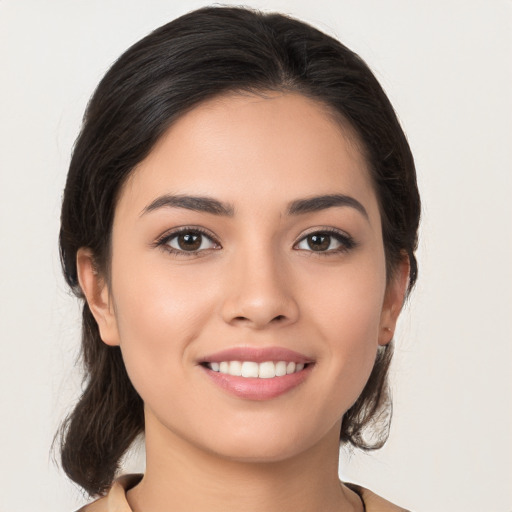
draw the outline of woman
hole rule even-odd
[[[367,490],[338,481],[339,442],[370,450],[382,446],[386,438],[390,405],[386,385],[394,329],[405,297],[417,279],[416,248],[420,206],[412,155],[389,101],[363,61],[343,45],[304,23],[276,14],[263,14],[240,8],[205,8],[188,14],[155,31],[128,50],[107,73],[90,101],[72,159],[63,200],[60,243],[65,279],[84,301],[82,346],[88,386],[63,428],[62,463],[66,473],[92,495],[107,495],[85,507],[84,511],[315,510],[330,511],[401,510]],[[146,443],[146,473],[115,479],[121,457],[142,432]]]

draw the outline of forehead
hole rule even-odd
[[[242,206],[254,204],[279,205],[299,197],[338,193],[356,195],[358,200],[366,203],[370,214],[376,203],[367,163],[356,135],[350,126],[339,119],[322,103],[296,93],[272,93],[261,94],[227,94],[202,103],[178,119],[159,140],[150,153],[134,170],[123,188],[118,205],[122,209],[128,206],[142,209],[157,196],[165,193],[207,195]]]

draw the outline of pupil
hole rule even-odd
[[[200,248],[201,242],[201,234],[185,233],[187,234],[180,234],[178,237],[178,244],[181,249],[188,251],[196,250]]]
[[[313,250],[319,251],[323,251],[327,250],[330,244],[330,235],[324,235],[314,234],[308,236],[308,243],[309,247]]]

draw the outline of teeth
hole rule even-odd
[[[259,364],[259,368],[258,375],[259,378],[272,378],[276,376],[275,365],[273,362],[264,362]]]
[[[286,367],[287,367],[287,363],[284,361],[280,361],[275,364],[275,375],[278,376],[283,376],[287,374]]]
[[[286,373],[289,374],[294,373],[296,369],[296,364],[293,362],[289,362],[288,364],[287,362]]]
[[[246,377],[258,377],[259,375],[259,367],[258,363],[246,361],[242,363],[242,367],[241,376]]]
[[[229,374],[235,376],[241,376],[242,374],[242,366],[241,362],[237,361],[231,361],[229,364]]]
[[[292,362],[280,361],[276,362],[268,361],[260,363],[248,361],[241,362],[239,361],[224,361],[219,363],[215,362],[209,363],[208,366],[211,370],[225,374],[250,378],[260,378],[264,379],[278,377],[298,372],[304,369],[305,364]]]

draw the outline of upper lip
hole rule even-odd
[[[313,362],[311,358],[289,349],[282,347],[233,347],[202,357],[199,362],[204,363],[230,361],[250,361],[259,363],[269,361],[282,361],[300,363],[304,364]]]

